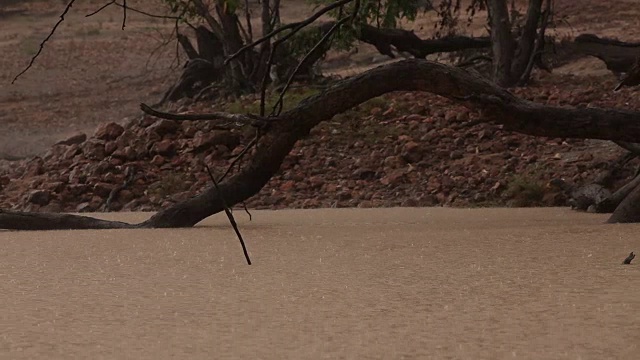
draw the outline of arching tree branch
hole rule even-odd
[[[272,119],[271,125],[260,138],[256,145],[254,158],[250,159],[240,172],[220,183],[218,191],[212,186],[201,194],[162,210],[141,224],[131,225],[76,216],[55,214],[30,214],[11,212],[0,212],[0,228],[9,229],[111,228],[139,227],[152,228],[189,227],[224,209],[221,193],[230,206],[241,202],[256,194],[279,169],[282,162],[298,140],[307,134],[314,126],[372,98],[394,91],[424,91],[443,96],[456,101],[463,101],[467,106],[482,109],[483,120],[503,124],[507,130],[536,136],[603,139],[608,140],[636,141],[640,136],[640,113],[624,110],[593,108],[578,108],[542,105],[518,98],[508,91],[501,88],[473,73],[457,68],[424,60],[411,59],[382,66],[359,75],[339,82],[321,93],[303,100],[298,106]],[[24,216],[28,218],[32,227],[19,220]]]

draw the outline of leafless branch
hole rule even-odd
[[[122,29],[123,30],[125,29],[127,14],[127,4],[126,0],[123,0],[123,7],[122,5],[123,10],[123,14]]]
[[[93,16],[97,14],[108,7],[116,3],[116,1],[114,0],[111,1],[105,4],[96,10],[86,15],[85,16],[85,17],[89,17]]]
[[[215,121],[222,120],[235,123],[241,125],[250,125],[258,127],[263,126],[268,122],[261,117],[249,114],[233,114],[221,112],[194,114],[175,114],[164,112],[154,109],[143,103],[141,103],[140,107],[142,111],[152,116],[165,119],[177,121],[199,121],[203,120],[210,121]]]
[[[248,265],[251,265],[251,261],[245,244],[241,234],[236,223],[232,213],[229,208],[215,178],[212,173],[209,167],[205,163],[205,167],[213,183],[215,188],[219,195],[225,212],[239,240],[241,244],[243,251],[245,257]]]
[[[33,65],[36,59],[41,53],[43,49],[45,44],[53,35],[60,24],[64,21],[64,17],[69,11],[75,2],[75,0],[71,0],[66,7],[60,16],[59,20],[56,23],[49,34],[40,44],[39,48],[37,52],[31,59],[29,63],[25,69],[24,69],[18,74],[14,78],[11,83],[14,84],[17,79],[22,75],[28,71]]]
[[[303,59],[299,61],[296,67],[289,77],[287,82],[282,90],[276,103],[274,104],[271,115],[276,116],[280,115],[283,107],[283,100],[284,96],[288,90],[295,76],[298,72],[301,67],[306,61],[318,48],[326,43],[333,34],[336,31],[345,23],[351,20],[356,17],[357,12],[357,8],[351,16],[345,17],[340,20],[334,24],[331,28],[304,57]]]
[[[123,0],[122,4],[118,3],[116,0],[112,0],[101,7],[95,11],[89,14],[85,15],[85,17],[90,17],[95,15],[111,5],[114,5],[123,8],[125,11],[123,22],[123,24],[126,19],[126,10],[141,14],[149,17],[156,18],[165,19],[180,20],[183,15],[179,16],[161,15],[153,14],[128,6],[125,0]]]
[[[303,21],[294,23],[290,23],[270,32],[270,33],[251,43],[246,45],[230,56],[225,60],[225,64],[236,58],[246,51],[284,31],[289,29],[293,29],[291,33],[288,34],[280,40],[285,41],[306,26],[312,23],[327,12],[353,1],[354,0],[340,0],[321,9],[308,18]]]

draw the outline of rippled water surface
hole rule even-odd
[[[235,212],[255,265],[246,266],[236,237],[221,214],[192,229],[29,232],[0,232],[0,359],[126,359],[530,359],[640,359],[640,263],[625,267],[621,263],[631,250],[640,253],[640,225],[604,225],[605,216],[571,212],[564,209],[349,209],[255,212],[250,223],[243,212]],[[147,218],[147,214],[110,214],[127,222]]]

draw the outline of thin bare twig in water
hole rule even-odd
[[[41,53],[43,49],[45,44],[53,35],[60,24],[64,21],[64,17],[69,11],[75,2],[75,0],[71,0],[67,5],[61,15],[59,19],[53,27],[51,31],[48,35],[40,44],[40,46],[37,52],[31,59],[27,67],[18,74],[15,77],[10,84],[14,84],[17,79],[22,75],[28,71],[33,65],[36,59]]]
[[[632,251],[627,258],[623,261],[623,264],[627,265],[631,264],[631,262],[635,257],[635,255]]]
[[[248,209],[246,203],[244,202],[242,202],[243,207],[245,211],[248,215],[249,216],[249,220],[252,221],[252,215]]]
[[[251,265],[251,261],[243,239],[235,221],[233,215],[230,210],[218,185],[218,183],[212,173],[209,167],[205,163],[205,167],[217,191],[219,196],[225,212],[239,240],[241,244],[243,251],[245,257],[248,265]]]

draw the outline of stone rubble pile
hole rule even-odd
[[[246,204],[251,208],[378,207],[395,206],[565,206],[573,188],[586,184],[601,176],[623,152],[613,147],[594,153],[592,143],[580,140],[538,138],[503,131],[501,126],[479,122],[479,114],[435,96],[415,93],[399,93],[384,97],[385,101],[362,107],[356,112],[344,114],[321,124],[295,146],[278,173],[262,191]],[[0,207],[30,211],[71,212],[156,210],[195,195],[212,184],[202,165],[206,163],[221,175],[232,160],[254,136],[252,128],[229,131],[214,130],[211,122],[178,122],[153,118],[145,115],[122,125],[112,122],[101,125],[93,135],[78,134],[56,144],[42,156],[0,167]],[[127,181],[127,171],[135,171],[133,181],[113,196],[112,191]]]

